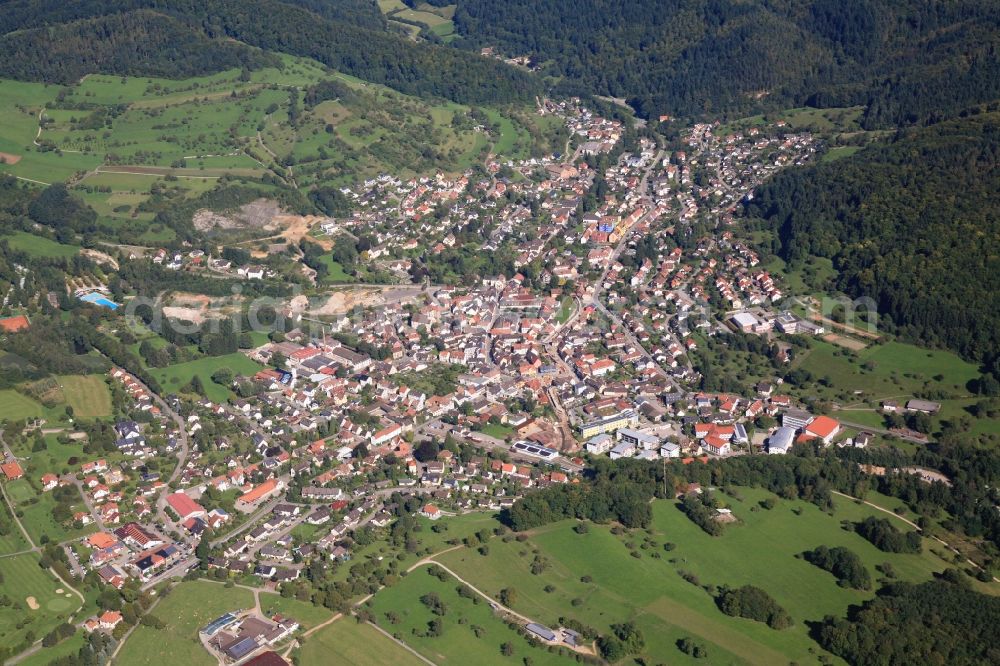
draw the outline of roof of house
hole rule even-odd
[[[190,516],[192,514],[200,512],[204,513],[205,509],[183,492],[177,492],[167,496],[166,500],[170,507],[175,511],[183,518]]]
[[[805,429],[806,432],[821,438],[825,438],[831,436],[839,429],[840,425],[836,420],[826,416],[817,416]]]
[[[243,666],[288,666],[288,662],[277,653],[273,651],[269,651],[261,653],[261,654],[246,662],[245,662]]]
[[[272,492],[277,488],[277,480],[273,479],[269,479],[243,495],[238,500],[245,503],[253,503]]]

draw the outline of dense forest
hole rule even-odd
[[[834,286],[853,297],[872,297],[880,315],[893,321],[902,337],[927,345],[951,348],[1000,374],[1000,187],[1000,112],[991,112],[899,133],[890,140],[836,161],[781,173],[759,190],[747,211],[778,231],[779,254],[793,265],[811,255],[831,258],[839,274]]]
[[[454,22],[467,47],[495,46],[508,55],[531,55],[543,73],[559,78],[566,92],[603,94],[627,99],[642,116],[742,113],[761,108],[781,108],[802,105],[867,107],[862,122],[867,129],[924,122],[952,114],[971,104],[1000,97],[1000,29],[1000,4],[983,0],[956,1],[794,0],[787,2],[720,0],[507,0],[459,0]]]
[[[0,15],[0,48],[9,56],[0,61],[0,75],[16,79],[68,83],[90,72],[180,78],[239,66],[256,67],[271,63],[275,52],[313,58],[335,69],[409,94],[440,97],[470,103],[528,100],[541,89],[532,75],[468,52],[424,43],[415,43],[383,30],[382,18],[374,16],[375,4],[356,1],[337,3],[320,0],[95,0],[64,2],[53,0],[15,0],[3,3]]]
[[[848,620],[827,617],[820,628],[818,640],[824,648],[858,666],[879,666],[893,664],[947,664],[954,666],[1000,663],[1000,651],[995,640],[996,628],[1000,622],[1000,599],[973,591],[964,586],[938,580],[917,585],[904,583],[894,584],[882,590],[878,596],[859,607],[852,607]]]

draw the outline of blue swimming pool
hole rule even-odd
[[[91,293],[80,297],[80,300],[98,305],[114,310],[116,310],[119,306],[118,304],[108,299],[99,293]]]

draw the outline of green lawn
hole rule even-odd
[[[135,666],[158,665],[168,661],[194,666],[200,665],[211,666],[217,663],[202,646],[199,640],[199,630],[216,618],[229,611],[252,608],[254,604],[252,592],[241,588],[226,588],[222,585],[203,581],[191,581],[178,584],[151,612],[167,625],[164,629],[158,630],[143,626],[138,626],[119,654],[117,661],[118,666]]]
[[[314,605],[308,602],[303,602],[293,598],[285,598],[275,593],[268,593],[260,592],[260,598],[261,610],[265,615],[270,616],[276,613],[280,613],[298,621],[302,628],[307,630],[330,619],[335,613],[324,607]]]
[[[13,520],[6,502],[0,502],[0,511],[3,515],[3,523],[9,526],[8,533],[4,535],[0,535],[0,555],[15,553],[27,550],[30,546],[24,537],[20,529],[19,530]]]
[[[328,664],[349,664],[355,666],[420,666],[424,663],[367,623],[360,624],[353,618],[347,617],[336,621],[307,638],[299,651],[299,657],[296,663],[300,666],[324,666]]]
[[[428,574],[426,567],[422,567],[403,577],[398,584],[380,591],[372,599],[370,605],[380,627],[402,640],[439,666],[451,664],[504,665],[519,663],[525,658],[538,665],[575,663],[573,659],[558,656],[543,649],[531,647],[527,641],[503,622],[483,599],[476,603],[469,599],[460,597],[456,591],[457,581],[451,577],[446,583]],[[430,592],[436,593],[448,608],[444,616],[437,616],[421,603],[420,598]],[[443,625],[441,636],[429,637],[424,635],[430,621],[438,618]],[[500,646],[507,641],[513,644],[515,661],[501,654]],[[473,627],[483,628],[484,632],[477,638]],[[395,613],[398,617],[395,624],[386,613]]]
[[[26,253],[34,257],[55,258],[68,258],[78,254],[80,247],[61,244],[53,240],[21,231],[17,231],[13,235],[4,237],[12,248]]]
[[[13,606],[0,606],[0,642],[6,645],[18,645],[29,631],[33,632],[36,638],[40,638],[66,619],[80,607],[79,597],[64,589],[62,593],[56,593],[64,587],[44,569],[39,566],[39,556],[35,553],[0,559],[0,568],[5,576],[1,591],[12,600]],[[31,610],[27,602],[27,597],[33,597],[39,606],[38,610]],[[23,620],[29,620],[22,627],[16,627]]]
[[[818,381],[793,392],[805,396],[813,396],[839,403],[846,409],[833,415],[868,426],[879,427],[881,416],[872,411],[857,411],[877,409],[881,400],[892,399],[902,403],[920,393],[929,393],[942,397],[934,398],[943,405],[940,415],[935,420],[936,427],[944,419],[954,419],[966,414],[965,408],[976,401],[967,388],[968,383],[980,375],[976,366],[947,351],[926,349],[896,341],[873,345],[855,354],[851,354],[832,344],[819,340],[813,340],[809,351],[801,355],[794,363],[812,373]],[[978,434],[1000,434],[1000,419],[979,418],[974,420],[972,432]]]
[[[43,416],[44,407],[39,403],[13,389],[4,389],[0,391],[0,421],[7,420],[19,420]]]
[[[65,657],[77,655],[81,647],[86,644],[88,635],[86,631],[79,627],[75,634],[71,637],[54,646],[45,648],[18,662],[19,666],[47,666],[56,660]]]
[[[65,400],[74,409],[74,417],[79,418],[111,417],[112,409],[110,391],[103,375],[76,375],[74,376],[59,376],[59,380]]]
[[[820,620],[827,614],[843,616],[848,607],[875,594],[841,588],[831,575],[794,556],[820,545],[845,546],[859,554],[876,578],[875,564],[890,562],[901,580],[926,580],[949,565],[928,551],[933,542],[926,542],[923,555],[885,554],[857,535],[840,528],[841,519],[858,520],[877,510],[838,498],[834,517],[805,502],[780,501],[774,510],[752,509],[769,493],[753,489],[739,489],[744,501],[730,500],[741,524],[729,526],[721,537],[709,537],[680,512],[674,502],[657,501],[654,505],[654,524],[650,533],[639,530],[618,538],[607,527],[592,525],[586,534],[576,534],[571,520],[539,528],[527,542],[491,540],[486,558],[469,548],[446,553],[438,559],[492,596],[512,584],[518,592],[514,609],[550,625],[562,617],[573,617],[606,633],[612,623],[632,619],[640,624],[647,639],[649,660],[684,664],[686,658],[672,644],[686,635],[707,642],[712,663],[813,663],[809,650],[818,648],[808,636],[806,622]],[[755,622],[723,615],[705,590],[685,581],[677,571],[693,572],[703,584],[736,586],[751,583],[769,592],[797,621],[794,627],[779,632]],[[536,577],[529,572],[536,552],[548,561],[548,568]],[[677,546],[668,553],[662,546],[668,540]],[[593,582],[580,581],[587,574]],[[556,588],[546,593],[546,584]]]
[[[96,525],[93,524],[77,529],[70,524],[62,524],[56,521],[52,513],[56,503],[54,496],[51,492],[36,492],[25,477],[8,483],[7,491],[16,509],[22,512],[21,521],[34,542],[39,543],[43,534],[53,541],[60,542],[79,537],[96,531]],[[73,506],[74,510],[84,510],[83,497]]]
[[[212,373],[221,368],[228,368],[236,374],[253,375],[262,367],[241,353],[234,353],[222,356],[202,358],[198,360],[150,370],[167,392],[178,390],[196,375],[200,377],[208,398],[215,401],[224,401],[233,394],[228,388],[215,383],[211,379]]]
[[[34,442],[32,438],[10,444],[13,451],[21,460],[27,476],[34,478],[39,478],[44,474],[49,472],[59,475],[66,473],[74,473],[78,471],[78,465],[69,465],[69,459],[75,457],[81,460],[86,460],[87,456],[83,452],[83,441],[74,441],[64,444],[59,441],[56,434],[44,435],[45,447],[44,451],[32,451]],[[113,465],[122,455],[117,453],[104,455]]]
[[[500,439],[504,439],[514,433],[514,429],[509,426],[501,424],[487,424],[480,430],[485,434]]]

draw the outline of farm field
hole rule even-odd
[[[198,630],[226,612],[254,607],[253,596],[250,591],[239,588],[226,588],[218,584],[201,581],[189,581],[178,584],[151,612],[166,624],[164,629],[158,630],[143,626],[137,627],[121,650],[116,663],[122,666],[149,666],[162,663],[167,660],[194,666],[202,665],[210,666],[216,663],[200,643]]]
[[[354,666],[420,666],[424,663],[367,623],[358,624],[354,618],[346,617],[338,620],[305,639],[303,646],[299,650],[297,663],[301,666],[324,666],[328,664],[350,664]]]
[[[456,590],[458,581],[451,577],[445,583],[435,576],[428,575],[428,567],[420,567],[403,578],[394,586],[381,590],[369,602],[379,626],[402,640],[433,662],[442,666],[449,664],[509,664],[513,660],[501,653],[501,645],[509,641],[514,647],[513,656],[519,663],[526,657],[535,665],[575,664],[575,659],[559,656],[541,648],[532,647],[526,640],[494,614],[489,605],[480,598],[479,603],[459,596]],[[420,601],[421,597],[430,593],[436,594],[448,609],[443,616],[436,615]],[[431,620],[438,620],[442,626],[440,636],[426,636]],[[481,636],[475,635],[477,626]]]
[[[39,556],[32,553],[1,559],[4,578],[3,592],[14,603],[10,606],[0,606],[0,642],[6,645],[18,645],[29,631],[39,639],[75,612],[81,606],[79,597],[67,590],[51,575],[39,566]],[[16,626],[24,621],[22,627]]]
[[[150,369],[150,371],[167,391],[176,391],[189,382],[195,375],[199,376],[204,387],[208,398],[215,401],[225,401],[231,394],[231,390],[212,381],[211,376],[217,370],[224,367],[230,369],[236,374],[252,375],[262,368],[245,355],[237,353],[221,356],[204,358],[163,368]]]
[[[840,520],[859,520],[869,515],[887,515],[838,497],[833,517],[810,504],[798,501],[781,501],[769,512],[756,504],[771,494],[761,490],[740,488],[741,501],[726,497],[742,524],[730,525],[721,537],[710,537],[679,511],[675,502],[658,501],[654,505],[654,522],[650,531],[636,530],[618,537],[605,526],[592,525],[584,535],[576,533],[570,520],[533,530],[527,542],[491,540],[487,557],[465,548],[444,554],[438,560],[492,596],[512,584],[517,590],[516,610],[544,623],[556,624],[559,617],[573,617],[607,634],[610,624],[631,619],[639,624],[647,640],[646,658],[659,662],[669,655],[671,663],[688,663],[672,643],[688,635],[708,644],[711,663],[779,663],[811,661],[810,650],[818,649],[809,637],[807,622],[820,620],[826,615],[842,616],[849,607],[875,594],[839,587],[832,575],[794,556],[820,545],[847,547],[858,554],[877,580],[874,565],[889,562],[901,580],[923,581],[951,564],[930,552],[933,542],[925,541],[925,552],[916,556],[883,553],[856,534],[842,530]],[[762,624],[722,614],[707,591],[684,580],[679,571],[695,575],[703,586],[755,584],[768,592],[795,618],[795,626],[778,632]],[[537,577],[529,572],[537,554],[547,565]],[[662,547],[668,541],[677,545],[669,552]],[[593,582],[582,582],[581,576],[590,576]]]
[[[102,375],[77,375],[73,376],[59,376],[59,380],[66,403],[73,408],[75,418],[87,418],[110,417],[112,413],[111,398],[109,388]]]

